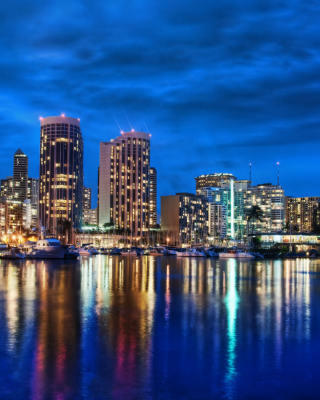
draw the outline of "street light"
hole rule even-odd
[[[167,240],[167,247],[169,244],[170,238],[168,236],[166,240]]]

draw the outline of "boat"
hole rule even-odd
[[[109,253],[106,254],[110,255],[121,255],[121,249],[115,248],[113,250],[112,248],[109,252]]]
[[[14,248],[7,252],[5,252],[0,254],[0,259],[18,260],[23,260],[25,258],[25,254],[24,254],[17,252]]]
[[[234,250],[228,250],[230,251],[226,252],[219,253],[219,258],[234,258],[245,259],[243,258],[250,259],[255,259],[255,257],[251,254],[242,250],[232,249]]]
[[[89,247],[88,249],[91,253],[93,255],[97,255],[101,253],[96,249],[93,247]]]
[[[195,249],[189,249],[185,251],[179,251],[176,253],[177,257],[206,257],[205,253],[201,251],[199,251]]]
[[[74,249],[80,254],[78,255],[84,256],[88,256],[92,255],[92,254],[91,250],[87,249],[83,247],[81,248]]]
[[[38,240],[32,248],[30,253],[26,254],[26,258],[41,259],[64,259],[67,249],[61,245],[60,241],[56,239],[52,238],[47,238]]]
[[[163,256],[163,253],[159,251],[156,249],[150,249],[150,250],[147,255],[154,256]]]
[[[165,248],[163,250],[163,255],[166,256],[176,255],[177,253],[176,251],[171,249]]]

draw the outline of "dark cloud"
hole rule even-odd
[[[282,183],[288,193],[295,195],[319,195],[319,187],[311,183],[317,180],[317,155],[309,150],[319,146],[320,35],[319,28],[320,6],[316,1],[255,0],[245,1],[226,0],[219,2],[180,0],[154,2],[120,0],[90,2],[86,0],[50,1],[46,2],[14,0],[0,4],[0,48],[1,54],[0,77],[0,124],[2,143],[0,153],[3,160],[2,176],[11,174],[13,153],[19,145],[29,155],[31,175],[38,175],[39,117],[64,113],[80,118],[85,142],[85,180],[96,193],[99,142],[118,135],[119,127],[130,130],[130,124],[137,129],[149,129],[152,134],[152,163],[158,170],[160,195],[186,190],[194,192],[194,177],[199,174],[223,171],[234,173],[238,178],[247,177],[249,161],[254,165],[255,181],[275,181],[274,164],[281,161]],[[308,178],[303,179],[302,169]],[[293,172],[299,179],[292,179]]]

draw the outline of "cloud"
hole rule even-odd
[[[316,155],[310,155],[310,148],[318,146],[320,70],[319,65],[320,30],[319,25],[320,5],[313,1],[251,1],[196,2],[192,0],[164,0],[155,4],[144,0],[95,2],[73,0],[41,2],[37,0],[26,2],[16,0],[0,4],[0,47],[2,59],[0,70],[1,104],[0,109],[0,125],[2,140],[1,156],[7,161],[2,171],[3,175],[10,175],[10,162],[17,145],[29,152],[31,174],[38,172],[39,116],[58,115],[62,112],[80,118],[85,142],[85,178],[95,194],[97,189],[98,143],[116,136],[119,131],[114,115],[123,129],[130,129],[127,118],[136,129],[141,129],[145,121],[152,135],[152,163],[159,170],[159,195],[185,190],[194,191],[194,177],[198,174],[226,170],[241,178],[241,174],[246,175],[248,162],[254,160],[262,178],[267,178],[269,169],[265,167],[277,157],[284,163],[293,163],[297,153],[308,174],[316,179]],[[287,176],[283,175],[283,186],[291,193],[303,195],[308,185],[303,179],[294,182]]]

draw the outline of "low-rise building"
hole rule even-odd
[[[98,225],[97,216],[98,218],[97,212],[97,208],[93,209],[85,209],[83,212],[83,226],[89,225],[92,226],[92,225],[96,226]]]
[[[196,243],[203,242],[208,235],[208,200],[201,196],[188,193],[178,193],[175,195],[161,197],[161,229],[167,236],[168,242],[175,244],[180,244],[196,242]]]

